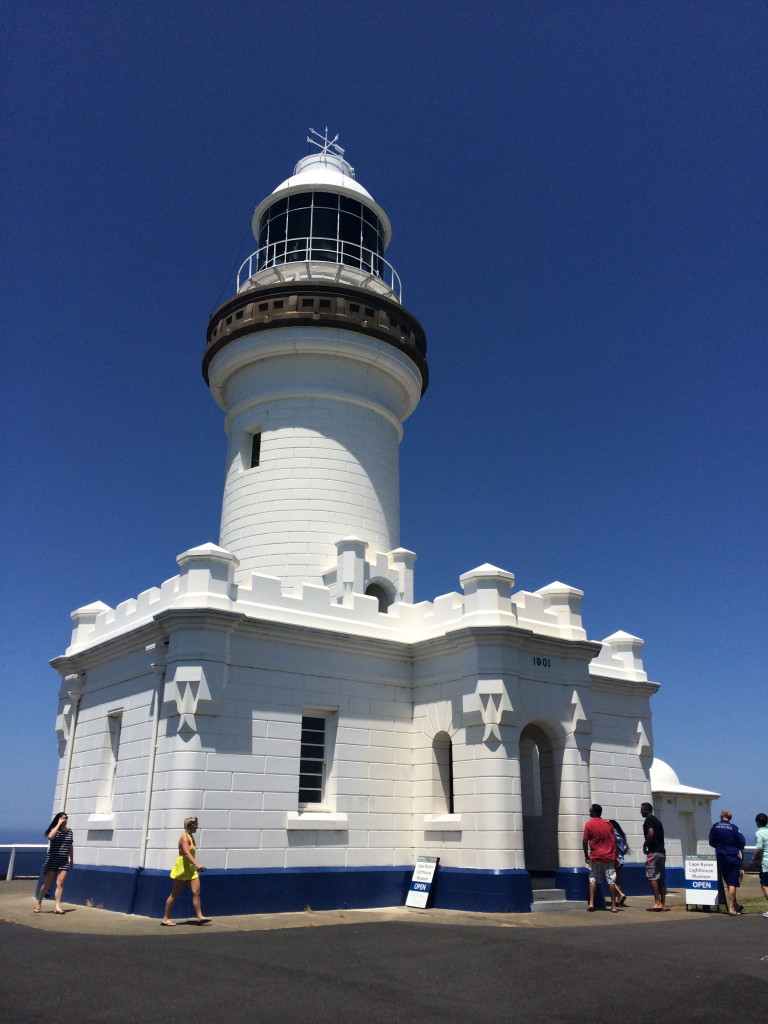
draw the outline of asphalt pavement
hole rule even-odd
[[[607,1018],[634,1024],[657,1024],[660,1016],[673,1023],[718,1024],[733,1015],[759,1017],[768,989],[768,918],[687,912],[679,905],[666,914],[646,913],[647,900],[635,897],[621,914],[486,915],[402,908],[220,918],[203,927],[181,921],[175,929],[160,928],[159,921],[64,904],[66,914],[33,914],[34,881],[0,882],[0,1012],[6,1024],[51,1024],[67,1019],[82,1024],[152,1024],[177,1019],[234,1024],[285,1024],[380,1024],[467,1024],[497,1022],[604,1024]]]

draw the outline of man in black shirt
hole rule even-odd
[[[670,910],[665,905],[667,891],[665,873],[665,864],[666,854],[664,842],[664,829],[659,819],[652,814],[653,808],[650,803],[644,802],[639,809],[644,820],[643,825],[644,839],[643,852],[647,855],[646,866],[646,876],[651,886],[654,897],[654,904],[646,909],[655,912],[660,912]]]

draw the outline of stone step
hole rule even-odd
[[[561,901],[565,899],[565,890],[561,888],[552,887],[536,888],[532,890],[534,902],[539,901]]]
[[[565,899],[552,900],[547,899],[543,900],[534,901],[531,906],[531,913],[552,913],[575,912],[583,912],[585,908],[585,901],[563,900]]]

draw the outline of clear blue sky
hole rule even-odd
[[[623,629],[645,638],[646,671],[663,686],[653,701],[656,752],[689,784],[720,791],[739,824],[750,830],[756,810],[766,810],[766,301],[765,3],[509,0],[503,3],[159,2],[9,2],[3,8],[4,195],[4,635],[0,827],[44,827],[51,809],[56,763],[54,725],[58,676],[46,663],[68,645],[71,609],[98,599],[114,605],[175,574],[177,553],[217,537],[226,448],[222,417],[199,373],[208,316],[233,290],[232,268],[255,246],[248,231],[253,208],[305,155],[308,128],[336,131],[359,178],[392,218],[390,258],[403,278],[405,304],[426,326],[432,385],[406,428],[402,451],[402,544],[416,551],[419,601],[459,588],[459,574],[487,560],[516,573],[519,588],[534,590],[557,579],[585,590],[584,622],[593,640]]]

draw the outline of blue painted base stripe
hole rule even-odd
[[[303,868],[230,871],[209,870],[201,879],[203,912],[212,916],[292,912],[307,909],[360,909],[403,905],[412,884],[413,865],[396,867],[350,868]],[[68,873],[63,901],[149,917],[160,917],[171,886],[168,871],[144,870],[78,865]],[[490,913],[530,912],[532,897],[531,878],[526,870],[476,870],[442,867],[437,870],[429,890],[432,907]],[[588,900],[588,873],[586,868],[558,869],[555,874],[555,885],[565,890],[567,900]],[[643,865],[624,865],[620,885],[628,895],[651,895]],[[683,868],[667,869],[667,881],[669,888],[686,888]],[[177,902],[173,913],[179,917],[192,915],[188,888]]]

